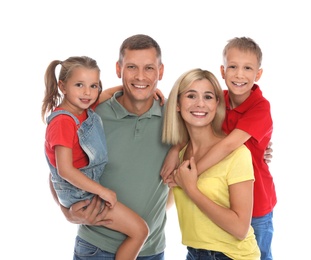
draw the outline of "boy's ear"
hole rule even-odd
[[[223,79],[225,79],[225,75],[224,66],[222,65],[221,64],[220,69],[221,75]]]
[[[263,70],[264,69],[260,68],[257,73],[256,77],[255,78],[255,82],[259,81],[260,77],[261,78],[263,71]]]

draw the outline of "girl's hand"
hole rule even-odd
[[[104,192],[101,196],[102,199],[105,200],[105,205],[110,208],[110,209],[114,207],[117,202],[117,197],[115,192],[107,188],[105,188]]]
[[[161,102],[160,100],[160,105],[163,106],[165,102],[165,98],[162,92],[157,88],[154,93],[154,95],[153,95],[155,100],[159,100],[160,98]]]

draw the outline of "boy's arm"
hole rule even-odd
[[[246,132],[239,129],[234,129],[232,132],[219,142],[215,145],[197,162],[197,167],[199,175],[200,174],[207,169],[211,167],[219,162],[236,149],[245,143],[251,136],[251,135]]]

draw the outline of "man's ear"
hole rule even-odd
[[[119,62],[116,62],[116,73],[119,79],[120,78],[122,77],[121,72],[121,66]]]

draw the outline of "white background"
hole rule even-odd
[[[47,179],[48,171],[43,152],[43,145],[45,126],[39,118],[44,89],[43,77],[46,68],[53,59],[63,60],[73,55],[87,55],[97,60],[101,68],[101,77],[105,88],[121,84],[115,73],[115,63],[118,57],[119,46],[126,37],[138,33],[148,34],[157,40],[162,49],[165,68],[164,79],[157,85],[167,96],[174,82],[180,74],[189,69],[199,67],[212,71],[219,79],[224,89],[224,83],[220,76],[219,70],[222,60],[221,52],[228,39],[237,36],[248,36],[258,42],[263,52],[263,75],[258,83],[264,95],[271,103],[274,122],[273,145],[273,162],[269,165],[277,188],[278,202],[274,214],[275,233],[272,251],[276,260],[309,258],[310,238],[310,228],[307,210],[310,206],[309,195],[310,186],[307,179],[310,174],[310,121],[308,108],[310,81],[310,17],[308,1],[243,1],[239,0],[209,1],[198,0],[160,1],[110,1],[82,0],[21,1],[1,1],[0,6],[0,24],[1,122],[0,144],[1,150],[1,196],[2,200],[1,215],[1,254],[7,255],[6,259],[72,259],[72,255],[76,226],[66,221],[50,195]],[[185,248],[181,244],[175,209],[171,208],[168,215],[167,234],[167,260],[185,259]]]

